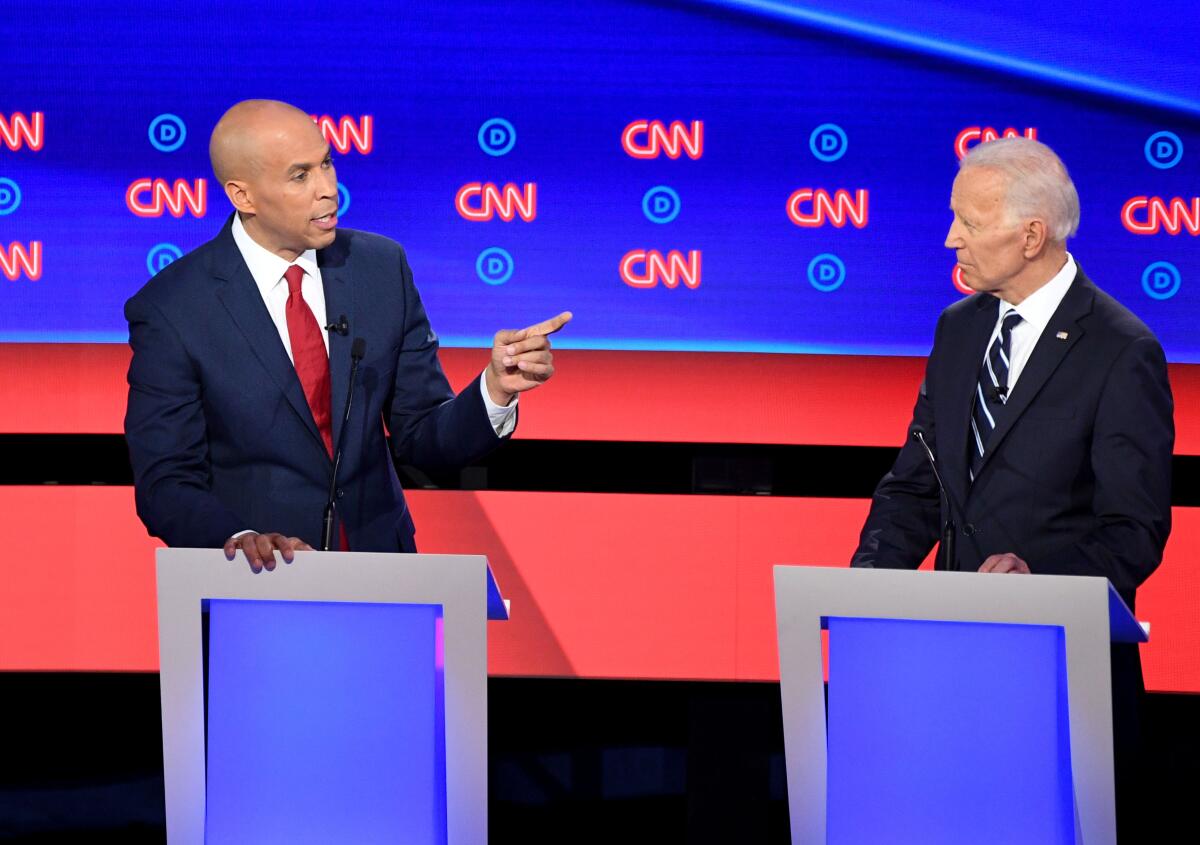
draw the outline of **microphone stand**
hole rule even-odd
[[[944,524],[940,541],[940,548],[942,563],[941,569],[948,571],[956,571],[958,567],[956,553],[956,528],[955,519],[957,508],[953,507],[949,494],[940,475],[935,457],[924,436],[924,429],[919,426],[914,426],[911,433],[913,438],[919,442],[923,449],[937,481],[941,495],[946,504],[947,518]]]
[[[359,336],[352,343],[351,355],[352,365],[350,373],[348,392],[336,450],[334,452],[328,499],[324,511],[321,548],[325,551],[332,551],[333,529],[335,520],[338,473],[343,453],[344,441],[349,421],[353,399],[355,378],[360,363],[365,354],[366,341]]]

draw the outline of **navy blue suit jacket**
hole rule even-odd
[[[1035,347],[1008,400],[987,445],[984,462],[974,483],[968,481],[968,436],[976,378],[998,315],[999,299],[980,293],[949,306],[941,315],[912,422],[924,428],[950,495],[959,502],[957,568],[974,572],[990,554],[1013,552],[1027,562],[1033,573],[1106,576],[1133,608],[1135,590],[1159,565],[1170,528],[1170,474],[1174,439],[1173,406],[1164,354],[1152,332],[1130,312],[1079,272]],[[915,569],[938,541],[945,514],[934,477],[919,444],[909,439],[876,491],[851,565]]]
[[[317,548],[332,466],[295,371],[251,275],[232,237],[232,216],[216,238],[163,269],[125,304],[133,355],[128,376],[130,390],[125,427],[134,472],[137,510],[150,532],[172,546],[217,547],[243,528],[298,536]],[[475,380],[455,397],[437,360],[438,342],[424,311],[402,248],[386,237],[340,228],[333,244],[317,253],[329,317],[347,316],[350,334],[329,336],[334,442],[340,437],[349,378],[351,343],[358,336],[366,341],[366,353],[356,378],[353,411],[346,431],[338,503],[352,549],[362,551],[414,551],[414,529],[385,439],[384,420],[390,432],[392,451],[401,462],[432,469],[462,466],[483,456],[499,443]]]

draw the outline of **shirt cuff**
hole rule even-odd
[[[479,383],[482,396],[491,424],[498,437],[502,438],[508,436],[515,430],[517,414],[516,413],[519,397],[515,396],[510,404],[506,406],[499,405],[492,400],[486,385],[486,370],[480,377]]]

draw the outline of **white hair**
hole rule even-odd
[[[975,167],[987,167],[999,171],[1007,180],[1005,207],[1011,223],[1034,217],[1044,220],[1051,240],[1060,242],[1077,233],[1080,216],[1080,206],[1077,191],[1061,159],[1046,144],[1024,137],[1013,137],[977,144],[959,162],[960,171]]]

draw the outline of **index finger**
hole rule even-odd
[[[532,326],[526,328],[522,331],[525,337],[536,335],[548,335],[557,332],[571,320],[573,316],[572,312],[568,311],[564,311],[556,316]]]

